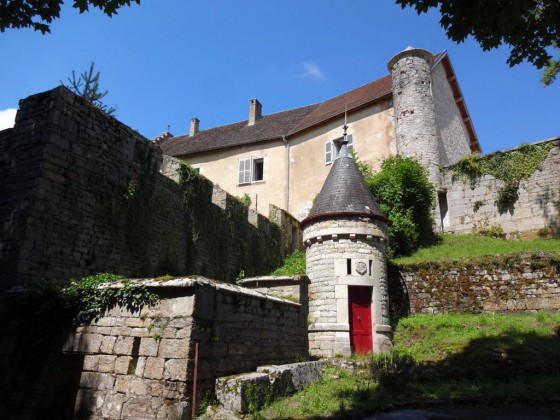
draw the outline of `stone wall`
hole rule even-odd
[[[448,81],[448,77],[441,62],[432,69],[432,90],[434,98],[434,106],[437,124],[437,133],[440,165],[448,165],[454,163],[466,155],[471,153],[469,145],[469,136],[464,124],[463,119],[459,110]]]
[[[194,279],[184,278],[164,282],[144,280],[145,285],[162,298],[156,305],[132,313],[121,307],[112,308],[97,320],[76,329],[55,324],[46,335],[36,331],[33,338],[26,335],[28,328],[33,329],[34,316],[12,317],[14,309],[5,304],[0,310],[0,319],[6,328],[0,340],[1,364],[0,379],[0,418],[71,418],[103,418],[126,419],[149,418],[173,419],[190,417],[193,387],[195,346],[198,342],[197,388],[199,397],[212,394],[216,378],[253,370],[262,365],[294,362],[308,358],[307,326],[301,312],[306,309],[301,305],[229,284],[221,283],[202,278]],[[42,348],[37,347],[44,340],[49,341]]]
[[[220,206],[213,205],[213,184],[193,171],[183,171],[175,182],[160,174],[161,153],[157,145],[62,87],[21,100],[14,128],[0,131],[0,291],[32,281],[66,281],[70,278],[101,272],[112,272],[130,276],[144,277],[165,274],[202,274],[222,280],[233,281],[242,270],[248,275],[266,274],[282,263],[284,240],[278,227],[263,216],[254,214],[250,224],[248,210],[233,197],[224,194]]]
[[[547,141],[555,144],[548,156],[537,171],[527,179],[521,181],[518,193],[519,197],[508,211],[500,213],[497,205],[498,191],[503,185],[503,181],[497,180],[490,175],[486,175],[479,179],[471,186],[469,180],[463,179],[453,180],[452,170],[448,168],[443,171],[444,184],[447,189],[447,198],[449,223],[444,225],[444,231],[456,233],[470,233],[475,230],[499,224],[507,234],[544,232],[548,231],[553,235],[560,235],[560,139],[558,137]]]
[[[450,263],[439,266],[435,263],[400,268],[400,272],[394,267],[390,270],[389,285],[391,304],[393,313],[404,315],[411,313],[438,313],[454,311],[476,312],[485,311],[489,312],[493,311],[560,310],[560,256],[556,254],[541,253],[507,256],[487,257],[457,265]]]

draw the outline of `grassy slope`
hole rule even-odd
[[[367,358],[350,359],[346,364],[349,368],[339,367],[343,359],[339,358],[327,362],[323,380],[292,396],[281,399],[257,415],[262,418],[283,418],[307,416],[326,416],[345,417],[370,413],[392,405],[407,404],[417,407],[439,400],[474,402],[478,405],[510,405],[553,404],[560,395],[560,314],[540,312],[536,314],[476,314],[415,315],[401,320],[394,331],[395,352],[412,355],[417,362],[411,382],[392,392],[382,389],[370,378]]]
[[[438,244],[428,248],[421,249],[410,256],[397,258],[392,261],[399,265],[419,263],[429,261],[458,261],[476,257],[527,252],[550,251],[560,253],[560,239],[507,240],[494,238],[471,234],[460,235],[456,234],[443,234]],[[273,272],[272,275],[288,275],[305,274],[305,252],[297,251],[285,259],[284,265]]]
[[[441,236],[441,242],[431,247],[421,249],[410,256],[397,258],[393,259],[395,263],[400,264],[417,263],[429,261],[448,261],[468,259],[483,256],[544,251],[551,251],[560,252],[560,240],[556,239],[508,240],[471,234],[445,234]]]
[[[417,315],[401,319],[396,327],[394,337],[394,349],[396,353],[412,355],[417,363],[412,382],[394,394],[382,389],[370,377],[367,359],[349,360],[350,369],[340,367],[341,358],[326,362],[324,380],[279,401],[256,415],[262,418],[282,418],[308,416],[329,416],[344,417],[371,412],[396,404],[411,402],[417,407],[439,399],[476,401],[477,405],[492,404],[536,404],[558,400],[560,396],[560,314],[540,312],[536,314],[463,314]],[[441,236],[441,242],[433,247],[422,249],[410,256],[396,259],[392,262],[402,265],[433,261],[458,261],[477,257],[526,252],[551,251],[560,253],[560,239],[506,240],[474,235],[446,235]],[[286,259],[286,264],[272,274],[301,274],[305,273],[305,252],[297,252]]]

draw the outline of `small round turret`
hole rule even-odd
[[[379,210],[353,158],[342,154],[335,161],[318,197],[307,218],[302,221],[303,237],[306,249],[307,274],[310,280],[309,291],[309,332],[310,354],[333,356],[337,353],[348,354],[352,351],[361,353],[387,351],[390,347],[390,335],[387,274],[386,269],[386,245],[388,237],[387,219]]]

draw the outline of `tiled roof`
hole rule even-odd
[[[391,74],[383,77],[352,90],[344,93],[334,98],[325,101],[319,104],[317,108],[296,126],[290,133],[291,134],[302,130],[341,114],[344,113],[345,109],[351,110],[365,104],[381,98],[391,93],[392,89],[392,81]]]
[[[171,156],[178,156],[252,143],[273,139],[281,139],[283,135],[287,135],[294,127],[318,107],[318,103],[311,105],[262,116],[250,127],[247,120],[235,123],[200,131],[192,136],[186,135],[179,136],[168,139],[160,144],[164,154]]]
[[[160,145],[164,154],[171,156],[181,156],[270,140],[292,135],[343,114],[346,108],[350,111],[390,95],[392,91],[392,80],[391,75],[387,75],[362,86],[320,103],[262,116],[250,127],[247,120],[235,123],[200,131],[193,136],[183,135],[164,140]],[[443,59],[444,65],[469,135],[471,143],[471,150],[480,152],[480,146],[464,104],[460,90],[456,83],[453,70],[446,52],[444,51],[433,55],[436,63]],[[456,98],[461,96],[461,101]]]
[[[321,103],[311,105],[263,116],[250,127],[247,120],[201,131],[192,136],[184,135],[165,140],[160,145],[164,154],[172,156],[179,156],[274,139],[278,139],[285,135],[291,135],[336,116],[344,113],[346,106],[351,110],[365,104],[381,98],[391,93],[391,75],[381,78]]]
[[[308,215],[302,222],[302,226],[311,221],[318,219],[330,218],[344,216],[361,216],[375,218],[386,221],[387,219],[379,209],[377,204],[373,197],[362,176],[354,159],[349,156],[344,156],[336,159],[314,204]]]

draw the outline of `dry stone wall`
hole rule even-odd
[[[182,171],[176,182],[159,173],[162,158],[160,148],[134,131],[61,86],[21,101],[14,128],[0,132],[0,271],[0,291],[32,281],[64,281],[102,271],[142,277],[164,274],[202,274],[222,280],[233,281],[242,270],[248,275],[265,274],[282,263],[285,240],[277,226],[261,215],[255,215],[249,224],[247,208],[225,193],[221,205],[214,205],[212,199],[214,185],[193,171]]]
[[[189,418],[191,411],[195,349],[198,343],[198,364],[197,387],[199,398],[212,393],[216,378],[253,370],[262,365],[288,363],[308,358],[307,326],[301,312],[307,310],[301,305],[233,285],[200,278],[185,278],[166,281],[144,281],[145,285],[160,296],[161,300],[154,306],[131,312],[122,307],[115,307],[88,325],[75,328],[54,324],[45,336],[38,330],[29,338],[26,331],[33,328],[34,317],[13,317],[13,310],[4,305],[0,310],[0,319],[5,327],[5,332],[0,339],[1,364],[0,379],[0,418],[51,418],[52,413],[61,418],[100,418],[123,419],[153,418],[164,419]]]
[[[444,231],[459,233],[470,233],[475,230],[497,225],[501,226],[504,232],[508,234],[527,233],[536,233],[540,230],[543,234],[560,235],[560,137],[547,141],[554,144],[548,156],[536,171],[527,179],[521,181],[518,192],[519,196],[510,210],[500,213],[497,205],[499,189],[503,186],[504,182],[486,174],[472,185],[468,179],[453,179],[452,169],[447,169],[443,171],[444,184],[447,189],[447,196],[449,224],[444,227]]]
[[[390,270],[389,287],[392,310],[395,314],[422,313],[438,313],[454,311],[476,312],[485,311],[513,311],[560,310],[560,258],[559,254],[536,253],[519,256],[489,257],[459,265],[448,264],[438,267],[435,263],[413,267]]]

